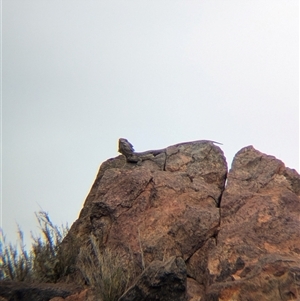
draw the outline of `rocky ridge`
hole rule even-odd
[[[262,300],[300,300],[300,176],[296,171],[288,168],[279,160],[274,157],[262,153],[250,146],[244,148],[236,154],[229,172],[224,154],[219,147],[208,141],[197,141],[168,147],[161,153],[155,153],[135,162],[129,162],[123,155],[108,160],[102,164],[94,183],[77,220],[72,226],[64,242],[67,248],[71,237],[75,237],[83,248],[92,238],[102,251],[113,250],[121,258],[123,267],[131,267],[135,272],[129,288],[119,300],[190,300],[197,301]],[[83,293],[81,299],[69,297],[64,300],[94,300]]]
[[[234,158],[231,169],[227,176],[227,164],[222,149],[210,142],[197,141],[168,147],[165,152],[148,158],[136,164],[128,163],[123,155],[109,160],[101,165],[98,175],[78,220],[74,224],[71,230],[84,241],[90,235],[97,237],[99,244],[105,248],[117,249],[125,255],[130,253],[137,269],[141,272],[154,261],[164,261],[173,256],[184,259],[187,272],[187,298],[195,300],[246,300],[245,295],[250,300],[291,300],[299,298],[300,262],[300,220],[300,178],[296,171],[285,167],[283,163],[272,156],[266,155],[249,146],[239,151]],[[191,294],[191,286],[197,294]]]

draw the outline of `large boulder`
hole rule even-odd
[[[227,165],[222,150],[211,142],[201,142],[197,141],[168,147],[163,152],[148,156],[131,164],[124,156],[115,157],[103,163],[78,219],[73,225],[64,242],[67,246],[74,237],[81,242],[78,252],[91,242],[96,243],[102,254],[113,253],[118,255],[121,269],[127,266],[134,272],[133,287],[122,298],[135,295],[141,285],[145,285],[143,297],[151,291],[151,282],[144,280],[152,277],[151,271],[176,258],[184,261],[186,269],[186,292],[183,297],[191,301],[268,300],[295,300],[300,297],[300,176],[296,171],[288,168],[279,160],[256,150],[251,146],[243,148],[236,154],[230,171],[227,176]]]
[[[232,167],[228,175],[228,181],[221,202],[221,219],[220,230],[214,243],[205,246],[207,267],[206,274],[208,279],[206,296],[204,300],[289,300],[300,298],[300,209],[300,178],[296,171],[285,167],[283,163],[272,156],[266,155],[249,146],[244,148],[237,153],[233,161]],[[193,267],[196,275],[197,275],[197,268]]]
[[[137,164],[127,162],[123,155],[103,163],[91,191],[88,196],[79,218],[73,225],[69,234],[77,237],[84,242],[88,240],[91,235],[96,238],[100,247],[118,251],[131,256],[137,268],[140,272],[154,260],[164,260],[172,256],[182,257],[185,261],[211,237],[215,236],[218,231],[220,220],[219,203],[224,187],[227,171],[227,166],[225,158],[221,149],[210,142],[191,142],[168,147],[165,152],[141,161]]]

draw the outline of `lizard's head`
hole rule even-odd
[[[118,152],[122,153],[124,155],[128,155],[133,153],[134,151],[133,145],[126,139],[124,138],[119,138],[119,147]]]

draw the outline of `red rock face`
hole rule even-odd
[[[174,255],[183,257],[186,261],[210,236],[217,232],[220,220],[218,204],[226,178],[227,166],[221,149],[211,143],[192,143],[179,146],[169,147],[164,153],[136,164],[127,163],[122,155],[103,164],[100,169],[98,176],[79,219],[70,230],[82,236],[94,235],[102,246],[122,250],[126,252],[131,251],[134,256],[136,265],[140,267],[146,266],[155,259],[162,260]]]
[[[228,175],[228,182],[221,201],[221,218],[220,229],[215,246],[208,249],[207,256],[207,265],[210,278],[210,283],[208,295],[216,295],[224,300],[245,300],[241,297],[247,295],[249,300],[294,300],[300,297],[299,283],[300,277],[300,177],[295,171],[285,167],[283,163],[275,158],[261,153],[250,146],[243,149],[236,154],[232,167]]]
[[[182,258],[186,264],[189,290],[188,295],[189,300],[275,300],[294,300],[300,296],[300,177],[295,171],[285,167],[283,163],[275,158],[261,153],[250,146],[243,149],[236,154],[231,170],[228,174],[226,187],[227,166],[225,158],[220,148],[209,142],[193,142],[169,147],[162,153],[142,160],[137,163],[128,163],[123,155],[109,160],[102,164],[94,184],[77,221],[73,225],[69,233],[86,242],[91,235],[96,238],[100,247],[118,250],[126,260],[133,261],[136,269],[141,272],[155,260],[166,261],[173,256]]]

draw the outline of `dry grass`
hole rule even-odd
[[[0,252],[0,280],[7,279],[11,280],[24,281],[30,280],[32,277],[32,254],[26,251],[23,238],[23,233],[18,225],[18,231],[19,241],[18,245],[14,245],[10,244],[6,245],[5,239],[1,243]]]
[[[116,301],[126,291],[133,276],[133,268],[130,263],[125,266],[120,254],[112,250],[108,249],[101,250],[95,238],[91,235],[88,245],[80,251],[77,264],[78,267],[85,279],[87,284],[94,288],[100,299],[104,301]]]
[[[118,252],[108,249],[101,249],[97,243],[96,238],[91,236],[86,246],[80,245],[77,238],[69,235],[67,243],[61,243],[68,232],[68,228],[63,226],[59,227],[53,225],[47,213],[41,211],[35,215],[39,223],[42,235],[39,237],[33,237],[33,243],[30,251],[26,250],[24,245],[22,232],[19,228],[19,244],[15,246],[11,244],[6,245],[4,241],[0,246],[0,280],[24,281],[33,282],[49,282],[54,283],[62,279],[66,280],[69,276],[79,283],[84,278],[85,282],[96,292],[99,300],[104,301],[116,301],[125,291],[135,276],[133,265],[133,255],[123,258]]]
[[[64,237],[68,233],[68,228],[63,226],[59,228],[52,223],[47,213],[41,210],[36,216],[42,233],[42,237],[32,237],[33,239],[32,249],[28,252],[25,248],[23,240],[23,232],[19,229],[19,245],[14,245],[10,244],[6,245],[5,241],[1,244],[0,263],[0,280],[30,281],[31,282],[55,282],[62,277],[70,273],[75,263],[77,253],[74,252],[78,250],[74,246],[67,249],[61,249],[61,243]]]
[[[43,238],[39,237],[33,237],[34,241],[32,246],[33,258],[33,266],[34,276],[42,282],[54,282],[72,272],[76,260],[77,252],[76,241],[69,245],[69,248],[62,248],[61,242],[68,232],[68,227],[60,226],[62,227],[55,226],[51,221],[47,213],[43,212],[39,212],[36,216],[39,223]]]

